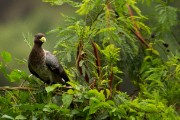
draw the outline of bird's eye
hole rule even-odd
[[[37,39],[41,39],[43,37],[41,36],[37,36]]]

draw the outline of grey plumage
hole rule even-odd
[[[64,84],[69,81],[69,79],[61,64],[59,64],[58,59],[52,54],[48,51],[45,50],[41,47],[42,45],[46,40],[44,34],[40,33],[39,32],[36,36],[35,34],[34,45],[31,52],[29,56],[28,62],[28,66],[31,73],[43,81],[48,84],[56,83],[60,83]]]

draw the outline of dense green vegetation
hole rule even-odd
[[[168,1],[158,0],[154,2],[150,0],[126,0],[122,1],[118,0],[113,1],[107,0],[84,0],[81,2],[75,2],[71,0],[43,0],[43,2],[49,2],[50,4],[59,6],[65,3],[69,4],[77,9],[75,13],[80,16],[76,18],[62,14],[66,23],[64,27],[58,26],[53,30],[48,32],[48,35],[52,33],[57,34],[58,39],[54,51],[65,68],[71,80],[69,83],[71,87],[59,84],[54,84],[50,86],[45,85],[38,79],[19,69],[13,69],[9,72],[8,64],[12,59],[12,55],[4,50],[0,54],[0,70],[9,82],[16,82],[20,83],[18,87],[12,87],[6,86],[0,88],[0,119],[29,119],[66,120],[73,119],[77,120],[92,119],[108,119],[117,120],[121,119],[140,120],[148,120],[165,119],[176,120],[180,119],[180,61],[179,48],[175,51],[169,50],[169,44],[164,41],[168,38],[178,43],[177,38],[173,32],[174,27],[178,26],[178,9],[169,5],[173,0]],[[156,18],[144,16],[136,3],[143,3],[142,6],[154,6]],[[132,81],[137,88],[132,94],[128,94],[120,90],[121,83],[127,80]],[[32,37],[27,36],[26,41],[31,48],[30,42]],[[127,88],[131,89],[129,85]]]

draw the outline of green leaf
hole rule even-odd
[[[74,91],[71,89],[70,89],[66,92],[69,94],[74,94]]]
[[[109,83],[109,80],[102,80],[100,84],[101,85],[107,85],[105,84]]]
[[[108,99],[111,94],[110,90],[108,89],[106,89],[106,95]]]
[[[12,59],[12,57],[10,53],[5,51],[2,51],[1,54],[2,59],[6,62],[10,62]]]
[[[28,119],[26,117],[22,115],[19,115],[15,117],[15,119],[20,120]]]
[[[89,90],[87,94],[90,96],[88,97],[95,97],[99,100],[101,101],[105,101],[104,89],[103,91],[102,89],[99,93],[99,91],[95,89],[91,90]]]
[[[156,50],[152,48],[149,48],[145,50],[150,51],[154,54],[158,56],[159,56],[159,52]]]
[[[10,82],[15,82],[20,81],[20,80],[26,73],[20,70],[16,69],[14,70],[8,75],[10,79]]]
[[[79,5],[79,3],[71,0],[41,0],[44,2],[48,2],[52,5],[58,5],[59,6],[64,4],[67,3],[72,6],[74,7],[78,7]]]
[[[84,60],[81,60],[79,63],[79,67],[82,67],[84,63]]]
[[[43,2],[50,2],[52,6],[53,5],[62,5],[64,2],[61,0],[43,0]]]
[[[91,106],[86,106],[83,110],[83,112],[91,108],[89,107]]]
[[[109,45],[103,50],[100,51],[105,55],[106,59],[107,57],[108,62],[112,64],[117,62],[118,60],[119,62],[119,56],[120,48],[116,48],[114,44],[111,44]]]
[[[53,91],[57,88],[60,88],[64,85],[60,84],[54,84],[50,86],[48,86],[45,88],[47,92],[48,93]]]
[[[73,99],[73,95],[67,94],[63,94],[62,97],[63,104],[65,108],[68,108],[70,105]]]
[[[42,109],[44,110],[42,111],[47,112],[51,112],[51,109],[48,107],[46,107]]]
[[[99,30],[97,34],[105,32],[114,31],[117,29],[115,27],[111,27],[109,28],[104,28]]]
[[[100,107],[101,103],[97,98],[93,97],[91,97],[90,100],[89,105],[90,103],[89,113],[90,115],[96,113],[96,112]],[[86,109],[88,109],[87,107]]]
[[[44,108],[44,104],[42,104],[34,103],[33,105],[28,103],[29,104],[23,104],[19,106],[19,108],[24,110],[25,111],[33,111],[39,109],[37,110],[42,110]]]
[[[140,108],[147,112],[158,112],[158,110],[156,106],[152,104],[146,104],[148,105],[144,105]]]
[[[144,61],[144,62],[148,60],[151,60],[152,58],[152,56],[145,56]]]
[[[14,120],[14,118],[10,116],[5,114],[5,116],[4,114],[1,118]]]
[[[71,87],[77,90],[80,90],[81,88],[81,86],[76,84],[72,82],[67,82]]]
[[[71,52],[67,52],[67,58],[68,62],[71,62]]]
[[[71,112],[72,115],[75,115],[80,113],[80,111],[75,109],[74,108]]]
[[[43,111],[47,112],[51,112],[53,110],[59,110],[61,108],[55,104],[51,103],[46,105],[45,105],[43,109]]]
[[[89,13],[99,2],[101,0],[94,0],[96,1],[92,0],[83,0],[83,4],[81,4],[81,7],[75,12],[78,13],[80,15],[84,15]]]

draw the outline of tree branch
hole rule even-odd
[[[148,48],[149,48],[148,42],[147,44],[146,42],[142,35],[141,34],[141,33],[138,28],[133,18],[133,13],[129,5],[127,3],[126,7],[127,6],[131,19],[132,22],[134,26],[134,30],[136,30],[132,32],[136,35],[136,36],[141,42],[143,44]]]
[[[33,90],[38,90],[36,88],[24,87],[16,87],[4,86],[5,87],[0,87],[0,91],[13,90],[22,90],[26,91]]]

